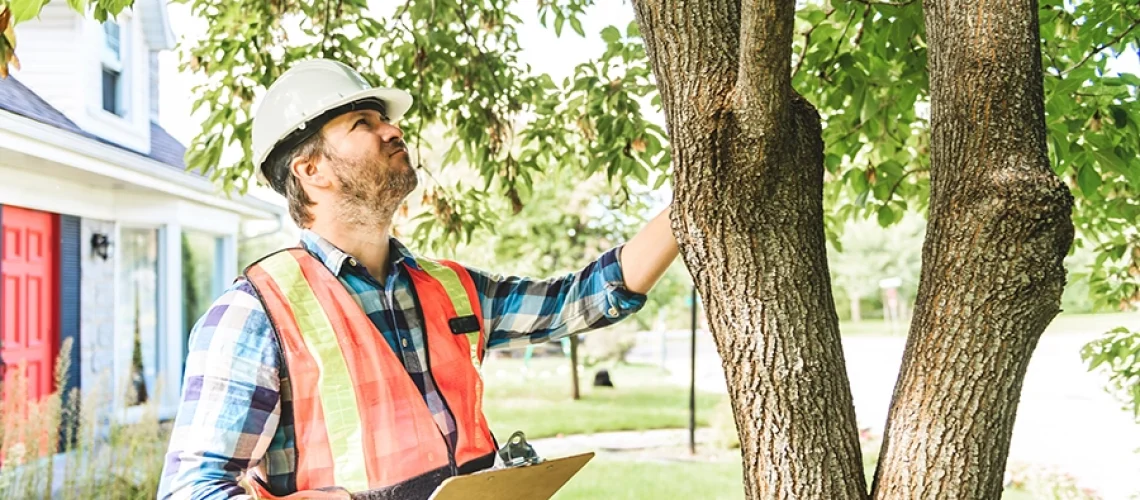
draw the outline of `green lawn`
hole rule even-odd
[[[700,462],[668,462],[622,461],[597,456],[557,494],[553,498],[557,500],[585,500],[604,499],[611,500],[670,499],[744,499],[741,479],[741,466],[739,462],[704,463]]]
[[[596,457],[560,491],[553,498],[557,500],[578,500],[607,499],[611,500],[670,499],[742,499],[743,495],[741,464],[737,461],[701,462],[659,461],[623,461],[608,457]],[[1007,489],[1002,496],[1002,500],[1027,500],[1038,498],[1024,489]]]
[[[505,437],[520,429],[531,439],[567,434],[688,427],[689,416],[688,389],[667,383],[664,373],[656,367],[622,365],[610,370],[614,388],[596,388],[592,386],[594,370],[581,370],[581,399],[575,402],[570,396],[569,361],[562,358],[534,358],[525,372],[521,359],[489,359],[484,367],[485,391],[484,409],[495,435]],[[714,409],[723,396],[698,392],[697,403],[697,426],[706,426]]]
[[[497,436],[504,439],[516,430],[523,430],[529,438],[608,431],[683,428],[688,424],[688,388],[669,384],[660,369],[652,366],[622,365],[610,370],[616,388],[594,388],[591,384],[595,370],[581,370],[582,400],[570,400],[569,362],[563,358],[534,358],[526,368],[520,359],[488,359],[482,372],[486,383],[485,411]],[[559,500],[680,498],[743,499],[741,464],[732,452],[721,451],[716,461],[680,461],[636,459],[616,453],[606,453],[595,458],[553,498]],[[707,426],[723,396],[698,392],[698,426]],[[864,465],[868,471],[868,485],[878,449],[877,443],[864,443]],[[1023,488],[1004,492],[1002,500],[1025,500],[1036,497]]]

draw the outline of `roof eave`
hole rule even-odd
[[[215,184],[208,179],[185,171],[180,171],[146,156],[66,131],[54,127],[20,115],[0,110],[0,129],[25,138],[82,155],[114,167],[126,169],[157,180],[147,187],[187,199],[202,201],[200,197],[192,194],[205,195],[209,197],[208,203],[240,214],[248,218],[272,220],[286,213],[285,207],[248,195],[228,196],[219,192]]]

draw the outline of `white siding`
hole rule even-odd
[[[18,53],[22,69],[14,73],[18,79],[86,131],[143,153],[149,152],[151,111],[150,53],[139,17],[128,10],[119,15],[123,35],[122,46],[125,68],[127,117],[120,117],[102,110],[102,74],[103,26],[90,18],[81,18],[63,2],[51,2],[43,10],[40,17],[17,26]]]
[[[84,86],[83,93],[85,104],[84,112],[71,117],[81,128],[113,142],[144,153],[149,152],[150,143],[149,68],[149,50],[145,47],[143,29],[136,16],[127,11],[118,16],[123,38],[122,47],[125,70],[123,77],[126,85],[127,113],[124,118],[102,110],[102,52],[104,44],[103,26],[92,19],[85,20],[82,24],[82,79],[91,84]]]
[[[16,78],[52,105],[70,117],[74,116],[85,108],[84,87],[79,62],[80,55],[77,50],[80,42],[77,32],[81,22],[80,17],[63,2],[51,2],[45,6],[39,18],[22,23],[16,27],[17,52],[22,68],[12,73]]]
[[[159,51],[149,51],[148,61],[149,65],[149,96],[150,120],[156,122],[160,122],[160,80]]]

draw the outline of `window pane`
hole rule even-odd
[[[187,353],[189,334],[195,324],[204,314],[215,298],[215,291],[220,283],[215,283],[217,274],[216,270],[219,262],[218,247],[219,238],[213,235],[191,231],[185,231],[182,236],[182,278],[183,330],[183,359]]]
[[[102,74],[102,106],[105,111],[116,114],[120,114],[120,110],[118,101],[119,91],[119,83],[120,77],[119,73],[104,67]]]
[[[120,45],[121,39],[120,32],[120,28],[118,24],[112,21],[103,23],[105,44],[106,47],[114,57],[115,61],[121,58]]]
[[[120,253],[120,262],[117,280],[118,295],[117,312],[118,321],[117,344],[120,355],[116,357],[120,373],[125,374],[125,380],[119,380],[115,390],[123,391],[127,407],[146,403],[154,396],[158,355],[157,351],[159,278],[158,261],[158,231],[154,229],[137,229],[123,228],[117,245]]]

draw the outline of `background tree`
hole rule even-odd
[[[444,252],[469,264],[489,269],[510,269],[511,273],[544,278],[577,271],[606,251],[628,240],[638,226],[646,222],[645,206],[635,210],[634,205],[643,205],[637,197],[616,210],[610,205],[613,201],[601,179],[583,179],[571,171],[561,171],[535,182],[532,200],[511,217],[498,220],[494,231],[477,233],[471,241],[452,251]],[[574,335],[569,338],[570,350],[571,398],[580,399],[579,369],[579,335]],[[629,216],[623,212],[636,212],[642,216]]]
[[[638,23],[601,30],[606,52],[560,83],[518,62],[516,2],[414,0],[371,10],[363,0],[278,2],[270,0],[189,0],[194,14],[209,21],[208,37],[187,51],[186,68],[205,79],[197,104],[210,112],[187,158],[229,190],[249,187],[249,114],[255,94],[298,59],[322,54],[364,69],[369,80],[411,88],[419,103],[405,126],[411,143],[421,147],[425,124],[449,131],[437,163],[416,159],[433,179],[464,164],[484,185],[434,180],[416,211],[425,215],[420,240],[447,246],[468,241],[499,218],[495,200],[508,200],[513,212],[534,201],[532,189],[547,174],[564,169],[601,177],[620,200],[641,188],[674,180],[676,230],[687,266],[701,289],[724,360],[745,459],[745,487],[750,497],[866,497],[823,240],[835,242],[845,222],[862,217],[890,226],[907,210],[931,214],[918,305],[874,492],[885,497],[913,487],[919,496],[991,494],[998,489],[1023,370],[1040,332],[1057,311],[1070,222],[1065,192],[1072,194],[1076,244],[1097,254],[1087,283],[1103,303],[1132,308],[1138,300],[1140,153],[1140,77],[1109,73],[1109,55],[1138,48],[1140,5],[1112,0],[964,2],[808,1],[796,9],[790,2],[638,1]],[[567,27],[585,37],[579,18],[590,0],[543,0],[538,7],[542,20],[560,34]],[[42,0],[14,0],[5,11],[16,22],[32,18]],[[923,381],[958,394],[925,411]],[[997,439],[977,447],[969,422],[979,414]],[[3,58],[16,40],[4,18]],[[669,132],[642,116],[663,113]],[[1010,145],[1011,156],[995,156],[996,144]],[[999,247],[1008,241],[1026,251],[1020,255]],[[221,161],[227,147],[236,152],[234,161]],[[928,356],[936,361],[923,365],[910,360]]]
[[[845,302],[850,312],[846,317],[855,323],[863,318],[862,302],[882,307],[880,281],[889,278],[897,278],[902,282],[897,291],[900,304],[911,304],[916,296],[919,273],[921,244],[926,227],[925,220],[917,214],[911,214],[885,229],[879,229],[873,220],[855,220],[847,222],[828,254],[833,284],[836,288],[836,306],[841,308]],[[842,319],[842,308],[839,312]]]

